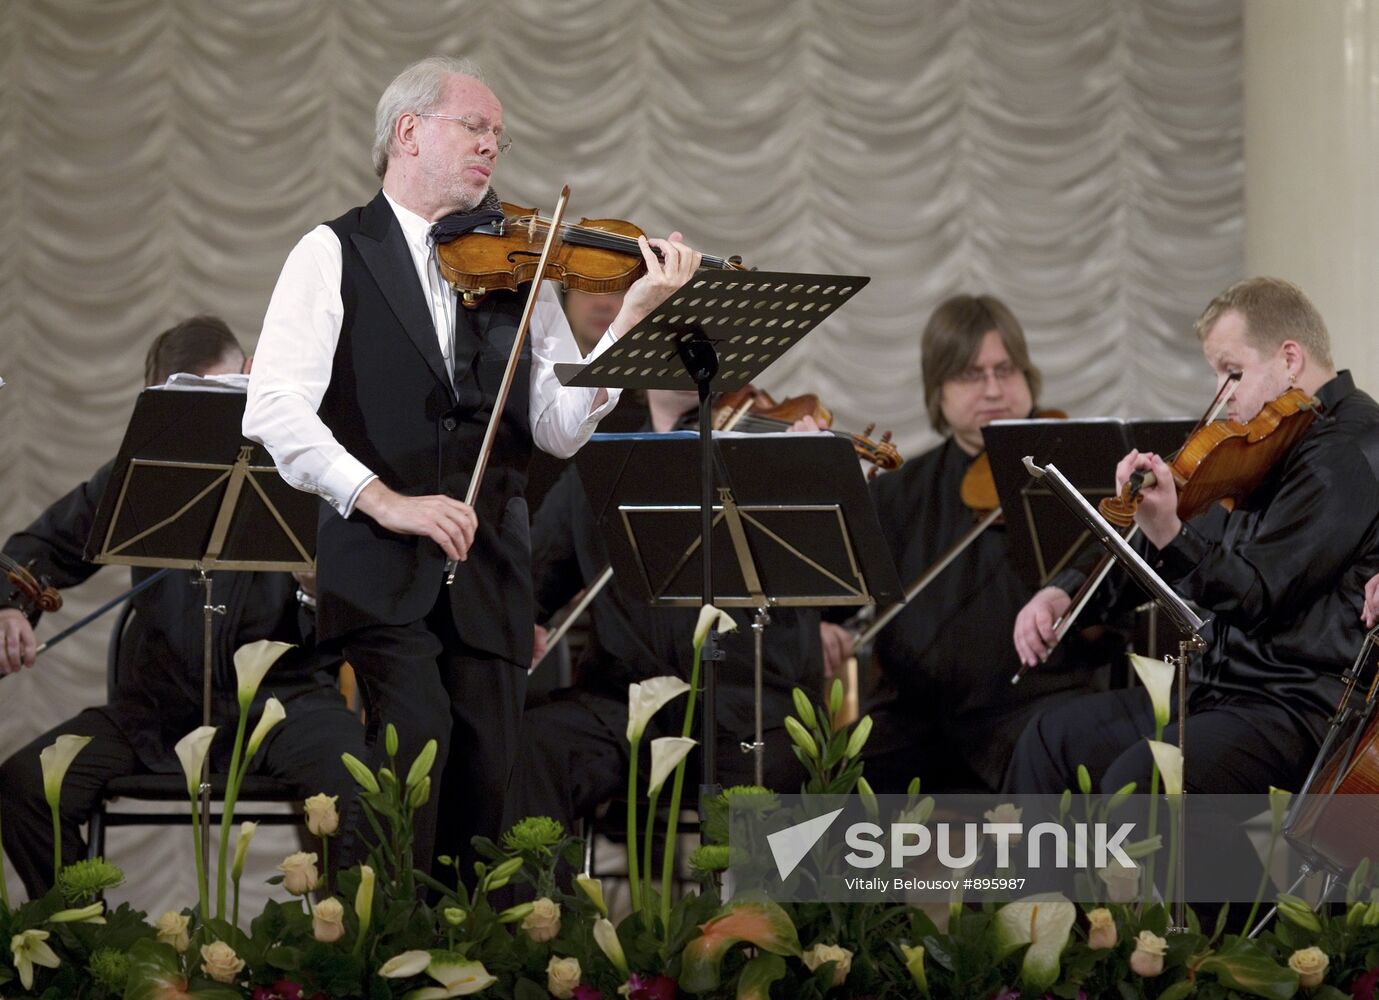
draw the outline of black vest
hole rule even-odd
[[[413,261],[393,210],[381,193],[369,204],[328,223],[341,242],[343,321],[329,385],[318,412],[339,443],[396,492],[411,495],[446,494],[463,500],[517,330],[523,299],[514,293],[492,293],[477,310],[459,309],[454,350],[454,385],[450,383]],[[528,415],[530,346],[523,351],[475,505],[479,526],[467,562],[461,563],[448,595],[459,634],[468,645],[519,664],[530,661],[533,617],[527,509],[522,495],[532,446]],[[403,625],[426,617],[443,589],[444,552],[429,538],[392,534],[358,511],[345,520],[323,503],[318,535],[319,629],[324,640],[375,624]]]

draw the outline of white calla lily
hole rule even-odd
[[[639,740],[651,718],[667,703],[690,690],[690,685],[681,678],[673,676],[658,676],[642,682],[629,684],[628,705],[629,714],[626,736],[630,743]]]
[[[40,752],[40,761],[45,797],[51,808],[57,808],[61,788],[65,775],[74,759],[91,741],[91,737],[86,737],[66,734],[58,737],[55,742]]]
[[[697,744],[697,740],[681,737],[665,737],[651,740],[651,771],[649,781],[648,796],[655,796],[675,769]]]
[[[216,726],[200,726],[193,730],[177,742],[174,749],[186,776],[188,793],[193,798],[197,798],[203,765],[216,731]]]
[[[270,697],[265,704],[258,722],[250,735],[244,760],[246,764],[251,760],[270,731],[285,718],[285,709],[281,702],[275,697]]]
[[[1045,894],[1009,903],[996,912],[995,926],[998,954],[1002,957],[1025,945],[1029,945],[1022,962],[1021,980],[1028,989],[1041,994],[1057,981],[1060,970],[1060,957],[1068,942],[1077,914],[1076,906],[1060,894]]]
[[[1175,796],[1183,794],[1183,754],[1178,746],[1161,741],[1147,740],[1155,763],[1162,777],[1166,795]]]
[[[620,973],[625,976],[629,974],[629,968],[623,948],[618,937],[616,929],[608,918],[600,918],[595,924],[592,932],[595,941],[599,948]]]
[[[693,644],[696,649],[702,646],[711,628],[721,634],[736,631],[738,625],[727,613],[718,609],[710,603],[701,607],[693,638]]]
[[[241,646],[235,651],[233,659],[237,680],[237,693],[241,711],[245,711],[252,702],[267,671],[284,653],[293,648],[292,644],[271,640],[259,640]]]
[[[1177,668],[1172,664],[1162,660],[1131,654],[1130,661],[1135,672],[1150,698],[1156,724],[1161,729],[1168,724],[1171,715],[1172,691]]]
[[[385,978],[407,978],[418,975],[427,969],[431,961],[430,953],[422,950],[409,950],[394,956],[385,962],[378,970],[378,975]]]
[[[433,952],[425,973],[441,984],[441,990],[423,989],[407,995],[420,1000],[446,1000],[450,998],[470,995],[480,992],[497,981],[480,962],[465,959],[452,953],[442,952]]]
[[[585,875],[578,875],[574,880],[576,884],[585,894],[595,906],[602,916],[607,917],[608,911],[603,892],[601,880]]]

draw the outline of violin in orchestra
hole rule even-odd
[[[802,394],[777,401],[768,393],[750,385],[721,395],[713,406],[713,429],[768,433],[787,430],[797,421],[807,416],[812,417],[826,432],[850,439],[857,455],[873,465],[872,476],[878,470],[891,471],[903,465],[903,459],[891,441],[891,431],[883,432],[879,440],[870,439],[876,424],[869,424],[861,435],[831,429],[834,414],[820,402],[817,394]]]
[[[441,275],[460,292],[465,306],[476,307],[489,292],[514,289],[533,279],[552,223],[533,209],[502,202],[502,219],[480,226],[449,241],[436,244]],[[647,270],[638,241],[645,231],[624,220],[584,218],[578,224],[558,223],[556,242],[542,276],[566,288],[598,294],[624,291]],[[739,257],[719,257],[702,255],[701,269],[747,270]]]
[[[1169,463],[1177,489],[1179,517],[1185,521],[1197,517],[1218,502],[1231,511],[1257,490],[1271,471],[1309,429],[1318,412],[1318,402],[1296,386],[1266,404],[1247,424],[1229,420],[1200,423]],[[1123,528],[1131,526],[1144,486],[1154,483],[1152,472],[1133,475],[1119,495],[1105,498],[1098,504],[1102,514],[1109,522]]]

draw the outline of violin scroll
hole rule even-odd
[[[0,569],[12,587],[9,599],[18,601],[21,610],[28,616],[38,612],[49,613],[59,610],[64,603],[60,593],[45,576],[35,576],[31,569],[32,563],[27,567],[0,553]]]

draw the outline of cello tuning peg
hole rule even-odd
[[[868,423],[862,434],[863,437],[870,437],[876,426],[874,422]]]
[[[890,443],[892,439],[892,431],[887,429],[882,435],[880,440],[884,443]]]

